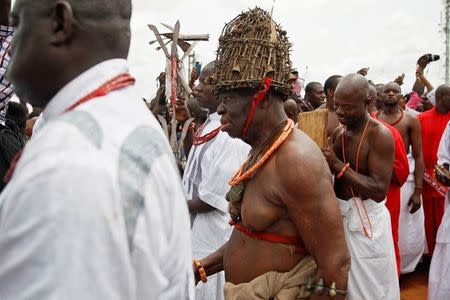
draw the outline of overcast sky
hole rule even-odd
[[[421,54],[430,53],[441,55],[441,60],[430,64],[427,71],[427,75],[433,84],[437,85],[444,82],[444,38],[440,25],[443,6],[441,0],[348,0],[344,1],[326,0],[275,0],[274,18],[287,32],[293,45],[292,62],[306,80],[323,82],[328,77],[335,74],[346,74],[354,72],[362,67],[370,67],[368,78],[377,83],[390,81],[403,72],[406,74],[404,90],[410,90],[414,80],[415,63]],[[164,69],[165,61],[162,51],[155,51],[156,45],[151,46],[147,43],[155,38],[146,25],[154,24],[162,30],[161,22],[173,25],[177,20],[181,20],[181,33],[210,33],[210,42],[199,42],[195,52],[204,65],[215,58],[218,36],[224,25],[242,11],[257,6],[270,10],[274,0],[163,0],[133,0],[132,45],[129,58],[133,74],[138,78],[137,86],[144,97],[150,98],[156,90],[156,76]]]

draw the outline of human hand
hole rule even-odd
[[[191,83],[195,83],[195,81],[199,78],[199,74],[198,74],[196,69],[194,67],[191,72],[191,76],[190,81]]]
[[[191,118],[191,114],[188,108],[186,103],[187,101],[183,98],[179,97],[176,102],[174,107],[175,113],[175,117],[178,122],[185,122]]]
[[[438,181],[446,186],[450,186],[450,178],[449,165],[447,164],[445,164],[442,166],[437,165],[435,169],[435,177]]]
[[[200,280],[200,276],[197,268],[195,265],[195,264],[192,265],[193,269],[194,276],[195,282],[195,286],[197,286],[197,285],[201,279]]]
[[[410,207],[410,213],[413,214],[421,207],[422,202],[421,195],[421,191],[416,189],[409,199],[407,206]]]
[[[340,161],[336,155],[332,147],[331,140],[331,138],[328,138],[328,143],[327,147],[321,148],[321,150],[332,172],[336,172],[336,166]]]
[[[358,71],[357,70],[357,74],[359,74],[363,76],[366,76],[367,75],[370,68],[368,67],[364,67],[366,68],[363,68]]]
[[[403,73],[400,75],[395,79],[394,78],[394,82],[401,86],[403,83],[404,77],[405,79],[405,74]]]

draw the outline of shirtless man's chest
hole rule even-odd
[[[238,230],[234,229],[224,256],[224,267],[226,275],[226,280],[235,283],[247,282],[263,274],[275,269],[281,272],[287,272],[293,268],[304,256],[303,254],[293,254],[291,249],[287,246],[250,237]],[[277,198],[279,197],[276,186],[280,179],[275,177],[275,173],[274,159],[272,158],[248,182],[241,205],[241,223],[247,227],[250,231],[269,233],[286,236],[298,236],[295,226],[290,219],[284,206]]]
[[[409,118],[411,117],[404,113],[399,117],[399,116],[395,116],[383,115],[379,116],[380,119],[389,124],[394,124],[390,126],[392,126],[397,129],[400,133],[402,137],[403,142],[405,146],[405,150],[407,153],[409,152],[411,128]]]
[[[350,163],[350,168],[362,174],[367,174],[369,169],[368,162],[368,158],[370,151],[370,145],[369,141],[371,134],[371,128],[369,127],[363,138],[363,131],[356,135],[347,131],[341,130],[335,137],[333,145],[333,150],[339,159],[345,163]],[[352,187],[342,180],[336,179],[334,185],[335,192],[337,197],[343,200],[347,200],[351,198],[360,196],[354,190],[352,193]]]

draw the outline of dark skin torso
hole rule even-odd
[[[372,129],[370,125],[364,138],[360,153],[358,170],[356,170],[358,148],[362,135],[362,131],[356,134],[349,131],[344,132],[343,126],[336,130],[338,133],[334,136],[333,150],[341,161],[346,162],[350,163],[351,168],[359,173],[364,175],[368,175],[368,165],[367,161],[370,150],[370,140]],[[345,181],[339,180],[335,180],[334,189],[337,197],[344,200],[349,199],[353,197],[350,186]],[[346,160],[344,161],[342,147],[342,135],[344,135],[345,141],[345,155]],[[358,192],[354,189],[355,195],[353,196],[358,196]]]
[[[259,276],[270,271],[276,270],[280,272],[289,272],[305,255],[291,255],[290,250],[277,244],[252,238],[234,229],[224,255],[224,267],[226,276],[226,280],[236,284],[250,281]],[[277,198],[272,184],[274,176],[277,176],[273,157],[248,184],[244,196],[241,208],[242,223],[252,231],[263,232],[267,232],[291,236],[298,236],[295,226],[288,215],[286,208]]]
[[[336,129],[336,128],[340,126],[340,123],[338,119],[335,111],[328,110],[328,114],[327,129],[327,136],[332,136],[332,135]]]
[[[383,143],[383,141],[379,135],[379,130],[383,125],[370,118],[370,119],[366,134],[363,140],[359,156],[358,170],[356,170],[358,148],[363,134],[364,126],[360,130],[356,131],[346,130],[344,134],[344,127],[337,128],[332,138],[332,148],[338,159],[344,162],[342,147],[342,135],[344,135],[345,141],[345,163],[350,163],[350,168],[358,173],[369,177],[374,176],[370,174],[369,160],[373,159],[372,155],[374,155],[371,150],[373,146],[373,141],[379,143]],[[345,175],[344,177],[335,181],[334,188],[336,195],[339,199],[347,200],[353,197],[360,197],[363,199],[371,198],[358,190],[357,185],[352,186],[354,195],[352,193],[349,182],[345,179]],[[379,166],[377,168],[383,167],[381,161]]]
[[[341,125],[337,117],[336,113],[332,107],[333,104],[332,103],[328,103],[328,99],[327,102],[327,103],[319,107],[319,109],[326,109],[328,110],[327,129],[327,136],[330,137],[332,136],[337,127],[338,127]]]
[[[313,187],[308,183],[303,186],[301,177],[291,188],[295,191],[296,197],[289,205],[301,206],[303,196],[311,192],[314,188],[321,189],[325,196],[332,195],[331,178],[326,170],[327,166],[324,160],[320,160],[318,149],[311,146],[312,140],[306,140],[306,135],[295,129],[294,132],[247,184],[241,208],[242,223],[250,229],[259,232],[274,233],[279,235],[300,237],[306,243],[314,240],[317,229],[303,230],[300,235],[297,225],[292,221],[294,217],[301,219],[307,219],[301,213],[288,209],[285,203],[289,197],[286,191],[286,182],[283,178],[295,178],[295,174],[286,171],[286,164],[280,162],[280,157],[285,157],[291,152],[293,147],[299,149],[298,145],[302,145],[302,149],[299,159],[299,167],[302,171],[315,169],[315,175],[320,176],[322,182],[316,178],[317,187]],[[288,272],[303,259],[304,254],[291,254],[291,250],[282,245],[252,238],[235,229],[232,234],[225,250],[223,258],[223,264],[227,281],[237,284],[249,281],[269,271]],[[314,162],[309,162],[305,157],[313,158]],[[342,223],[339,223],[333,227],[340,227]],[[333,199],[327,197],[327,201]],[[325,187],[321,184],[325,182]]]
[[[399,107],[385,107],[386,110],[379,113],[378,117],[382,120],[390,124],[394,124],[397,120],[401,119],[394,127],[400,132],[405,148],[406,153],[409,153],[409,149],[412,148],[412,155],[415,161],[414,179],[416,188],[413,195],[411,197],[408,205],[413,202],[413,206],[409,212],[413,213],[418,210],[421,204],[421,189],[423,182],[424,166],[422,150],[422,139],[420,123],[417,118],[404,112],[402,117],[402,112]],[[393,179],[395,179],[394,175]]]
[[[412,129],[411,126],[411,120],[412,116],[408,115],[405,111],[402,120],[398,123],[393,126],[394,127],[399,131],[402,137],[403,142],[405,146],[405,150],[408,154],[411,143],[411,142],[410,138]],[[377,117],[389,124],[392,124],[398,120],[401,116],[401,112],[399,110],[397,113],[390,115],[384,114],[382,111]]]

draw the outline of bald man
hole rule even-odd
[[[295,100],[291,99],[287,99],[284,103],[284,109],[287,116],[290,119],[296,124],[298,123],[299,115],[299,108]]]
[[[0,196],[0,299],[60,299],[107,300],[136,299],[192,299],[194,293],[190,236],[188,213],[172,151],[156,119],[152,116],[133,85],[135,80],[130,74],[126,59],[130,43],[131,0],[74,0],[56,1],[16,0],[11,16],[12,24],[16,28],[11,47],[11,63],[7,74],[20,98],[34,100],[29,103],[43,108],[46,123],[26,146],[17,164],[10,169],[7,175],[8,185]]]
[[[337,128],[331,138],[331,147],[322,150],[332,172],[336,175],[334,188],[344,220],[344,224],[347,241],[352,258],[349,276],[348,293],[348,299],[383,299],[396,300],[400,298],[389,212],[384,204],[390,182],[394,160],[394,143],[390,131],[382,124],[369,116],[367,109],[371,101],[369,94],[369,84],[365,78],[358,74],[351,74],[344,77],[338,85],[334,97],[337,116],[342,126]]]

